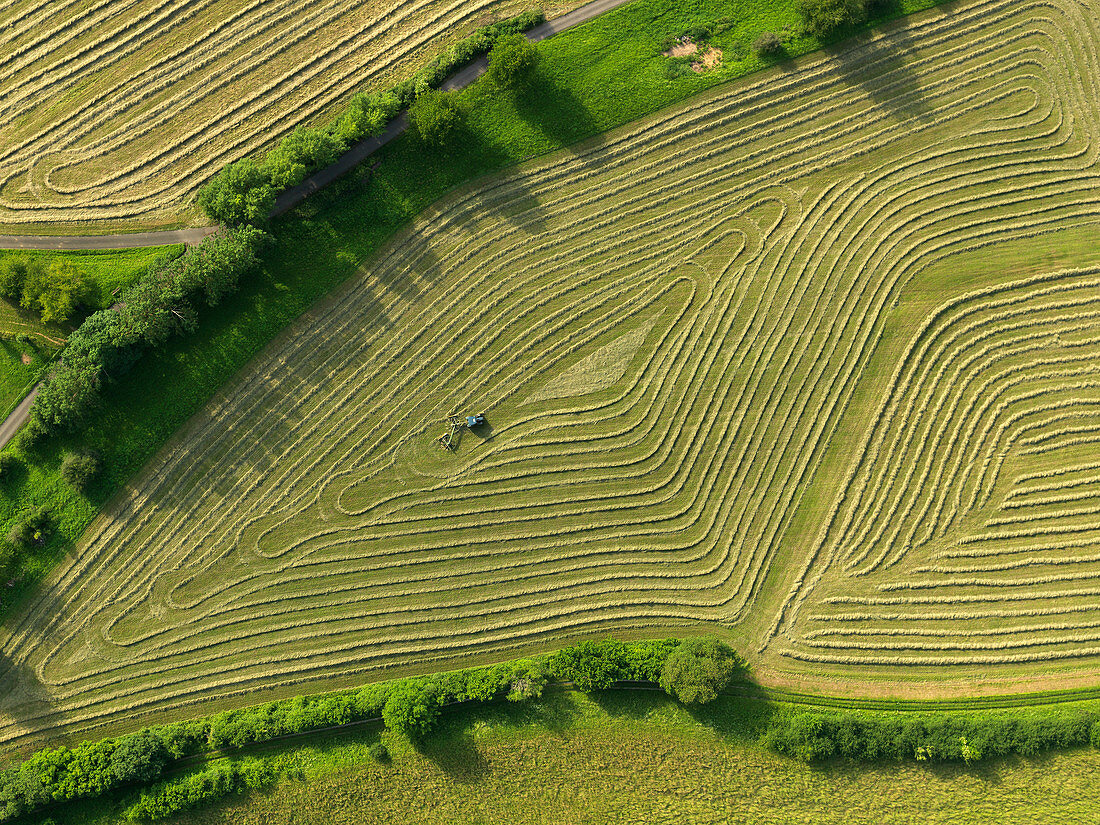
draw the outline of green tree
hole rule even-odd
[[[427,89],[417,95],[408,112],[409,121],[415,134],[425,143],[438,146],[443,144],[455,131],[460,123],[460,113],[456,102],[452,94]]]
[[[669,656],[661,672],[660,685],[668,693],[686,704],[704,704],[714,700],[721,689],[727,685],[733,676],[744,664],[742,659],[727,646],[712,637],[684,639]]]
[[[266,170],[252,158],[246,158],[227,165],[200,189],[197,198],[197,203],[211,219],[229,226],[263,223],[274,206],[276,193]]]
[[[503,88],[518,88],[529,82],[539,58],[539,53],[535,45],[522,34],[517,33],[500,38],[489,52],[487,74],[492,81]]]
[[[61,468],[62,477],[70,484],[78,490],[84,490],[99,472],[100,468],[100,461],[97,455],[89,453],[66,453],[62,461]]]
[[[45,323],[63,323],[71,317],[77,304],[86,299],[87,287],[83,274],[68,260],[59,259],[46,266],[31,266],[27,268],[21,300],[22,306],[39,312]]]
[[[551,667],[553,673],[561,679],[573,682],[575,686],[584,691],[588,692],[610,688],[614,682],[624,677],[629,665],[627,649],[621,642],[609,639],[602,641],[587,641],[560,651],[552,658]]]
[[[429,733],[439,715],[441,702],[437,685],[433,681],[412,679],[398,684],[390,693],[382,710],[383,720],[387,727],[414,740],[422,739]]]
[[[11,256],[5,258],[0,264],[0,297],[13,302],[17,302],[21,300],[29,269],[34,268],[41,269],[43,265],[40,260],[21,256]]]
[[[799,0],[798,9],[803,18],[806,31],[817,38],[825,38],[842,28],[862,22],[866,16],[866,0]]]

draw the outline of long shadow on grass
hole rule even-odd
[[[836,60],[840,74],[848,84],[859,87],[876,104],[885,108],[900,119],[925,118],[931,113],[931,106],[926,98],[918,75],[912,68],[905,56],[911,41],[909,30],[901,23],[893,31],[878,40],[866,33],[853,41],[847,41],[828,50]]]
[[[0,723],[23,725],[40,730],[63,730],[67,716],[57,709],[48,692],[31,669],[22,664],[12,662],[6,655],[0,654]],[[0,759],[11,762],[13,754],[0,751]],[[34,750],[29,746],[20,750]]]
[[[583,139],[598,135],[601,131],[599,126],[587,108],[571,89],[559,84],[542,70],[536,70],[526,86],[514,92],[516,109],[521,117],[544,133],[554,144],[569,147]],[[603,140],[602,136],[596,138],[596,145],[602,144]],[[586,149],[590,149],[592,144],[586,144]]]

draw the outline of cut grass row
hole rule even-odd
[[[363,175],[350,178],[276,226],[279,245],[269,256],[265,275],[246,285],[237,298],[206,318],[198,339],[170,344],[160,356],[143,360],[114,390],[104,410],[81,437],[48,445],[31,459],[29,475],[11,490],[3,521],[8,524],[22,512],[45,504],[55,515],[58,528],[48,546],[21,571],[26,582],[35,581],[83,531],[100,503],[123,484],[167,438],[276,333],[328,291],[354,274],[360,262],[414,215],[449,188],[472,177],[640,115],[728,78],[761,67],[759,62],[726,63],[722,74],[667,79],[657,48],[669,36],[730,12],[727,2],[685,4],[647,3],[632,5],[541,45],[547,67],[561,63],[554,76],[556,94],[541,103],[537,122],[549,124],[549,133],[531,124],[511,101],[476,87],[465,96],[473,135],[485,136],[477,141],[478,151],[440,158],[425,155],[407,141],[388,150],[369,192],[361,191]],[[61,483],[56,470],[61,452],[68,447],[95,449],[104,455],[107,473],[91,493],[91,504]],[[792,4],[758,3],[737,6],[735,37],[746,43],[760,31],[796,22]],[[621,94],[626,75],[645,80],[628,95]],[[932,4],[923,0],[904,4],[905,12]]]
[[[1067,4],[1036,25],[1035,8],[988,1],[911,21],[909,26],[738,86],[725,87],[556,157],[463,189],[434,207],[372,261],[368,270],[301,320],[231,384],[109,511],[36,605],[12,624],[7,646],[23,689],[41,703],[13,699],[4,737],[16,741],[52,724],[82,731],[135,723],[141,713],[172,715],[195,699],[244,703],[261,685],[279,696],[317,684],[358,683],[390,668],[428,668],[469,655],[493,658],[611,626],[625,630],[755,620],[762,579],[778,558],[809,479],[834,478],[850,457],[825,465],[826,447],[905,287],[937,264],[996,242],[1075,227],[1092,218],[1088,135],[1066,128],[1088,110],[1068,73],[1032,71],[1050,41],[1092,37]],[[367,238],[452,166],[407,141],[388,148],[378,171],[353,177],[275,229],[282,274],[303,259],[322,262],[350,237]],[[617,383],[538,407],[528,404],[546,383],[648,324],[649,331]],[[455,456],[434,447],[436,418],[472,406],[490,411],[491,439],[466,439]],[[524,120],[521,102],[475,87],[465,94],[471,145],[498,152],[488,139],[474,144],[483,112]],[[858,431],[875,411],[872,404],[852,414]]]

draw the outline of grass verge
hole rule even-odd
[[[347,732],[318,734],[291,747],[234,758],[244,766],[262,757],[285,777],[272,791],[228,800],[178,815],[170,821],[186,825],[282,823],[547,823],[668,822],[845,823],[1007,823],[1088,821],[1097,808],[1094,799],[1100,786],[1100,753],[1084,748],[1041,757],[1001,759],[979,765],[858,765],[841,759],[810,765],[775,755],[755,744],[763,722],[760,703],[724,697],[700,711],[689,710],[654,691],[616,691],[592,697],[573,691],[553,690],[535,705],[497,704],[452,712],[420,750],[375,726]],[[131,798],[69,806],[50,813],[57,825],[117,823]],[[370,748],[384,742],[392,762],[376,762]]]

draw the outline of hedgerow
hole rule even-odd
[[[494,665],[369,685],[357,691],[298,697],[140,731],[115,739],[39,751],[21,764],[0,773],[0,821],[6,821],[59,802],[89,798],[133,787],[149,786],[124,814],[131,821],[159,819],[220,797],[270,785],[278,778],[279,770],[267,760],[249,760],[208,768],[185,776],[159,781],[173,762],[213,751],[232,751],[282,737],[381,718],[390,730],[418,742],[426,738],[447,706],[505,700],[538,700],[549,681],[567,681],[584,690],[606,690],[624,682],[655,682],[669,676],[668,664],[684,657],[720,661],[724,683],[743,660],[715,639],[620,642],[612,639],[584,642],[553,654]],[[754,700],[766,722],[760,743],[782,754],[808,761],[842,757],[867,762],[896,760],[972,762],[1004,755],[1033,755],[1046,750],[1092,744],[1100,748],[1100,718],[1096,712],[1081,709],[942,713],[823,710]],[[389,754],[383,744],[371,749],[372,757],[384,763]]]

